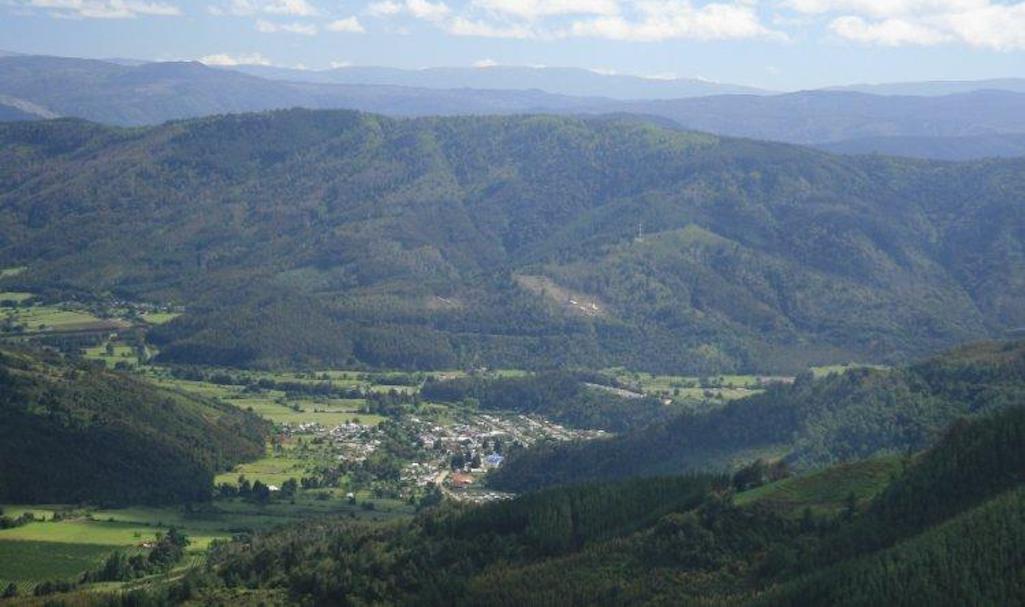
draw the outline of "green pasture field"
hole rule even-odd
[[[285,392],[274,390],[258,393],[245,393],[241,386],[216,384],[208,382],[162,378],[155,380],[158,384],[206,397],[219,398],[232,405],[242,409],[251,409],[256,413],[275,423],[299,424],[304,423],[319,423],[328,428],[346,423],[357,417],[361,423],[375,425],[383,421],[385,417],[359,412],[364,403],[363,399],[304,398],[289,399],[285,405],[276,401],[285,398]],[[299,405],[299,412],[292,409],[291,404]]]
[[[38,305],[26,308],[9,308],[4,313],[17,323],[24,326],[27,333],[73,331],[82,330],[98,330],[124,328],[128,324],[123,321],[112,319],[101,319],[87,312],[63,309],[57,306],[45,305]]]
[[[125,345],[114,345],[113,354],[108,354],[105,344],[85,349],[85,357],[96,360],[102,360],[108,368],[112,368],[119,362],[127,362],[133,365],[139,365],[140,362],[132,347]]]
[[[164,324],[173,320],[182,314],[175,312],[149,312],[151,313],[146,313],[141,316],[142,320],[151,325],[157,325]]]
[[[0,543],[7,541],[25,541],[114,546],[135,546],[143,542],[155,540],[157,533],[165,531],[171,526],[159,520],[129,521],[102,520],[94,516],[93,520],[85,517],[59,521],[34,522],[10,529],[0,530]],[[200,529],[184,528],[193,543],[192,548],[203,549],[214,539],[231,537],[229,534]]]
[[[279,404],[274,397],[248,396],[224,399],[229,403],[243,409],[251,409],[259,415],[275,423],[284,424],[318,423],[328,428],[343,424],[357,418],[363,424],[376,425],[386,418],[382,416],[360,412],[359,408],[363,406],[363,401],[358,399],[326,399],[322,401],[306,399],[289,400],[287,405]],[[296,411],[289,406],[294,403],[299,406],[300,411]]]
[[[762,384],[758,381],[787,380],[787,378],[753,375],[717,375],[704,378],[711,387],[702,389],[699,384],[702,378],[694,376],[655,375],[641,372],[632,372],[620,367],[604,370],[626,385],[638,388],[646,394],[657,395],[668,395],[674,398],[698,400],[704,399],[706,390],[718,398],[729,400],[747,397],[762,391]]]
[[[849,370],[861,368],[886,369],[886,366],[855,363],[848,363],[846,364],[841,364],[813,367],[812,371],[815,377],[822,377],[834,373],[842,374]]]
[[[306,467],[313,462],[303,459],[290,457],[285,455],[272,455],[253,461],[238,465],[230,472],[223,473],[215,477],[215,484],[227,483],[234,485],[240,475],[245,475],[251,482],[258,480],[266,484],[280,486],[291,478],[299,479],[306,474]]]
[[[26,292],[0,292],[0,301],[9,301],[22,302],[34,296],[34,294]]]
[[[122,510],[95,510],[76,513],[74,517],[59,521],[38,521],[10,529],[0,530],[0,581],[13,581],[23,587],[23,592],[36,583],[47,580],[70,579],[101,564],[107,555],[118,549],[131,549],[145,542],[155,541],[158,533],[166,532],[171,526],[179,527],[191,540],[189,552],[195,555],[202,554],[213,540],[231,538],[231,522],[202,521],[183,516],[178,508],[138,508]],[[6,515],[17,516],[26,511],[51,517],[54,511],[67,509],[59,506],[36,506],[4,507]]]
[[[0,279],[18,275],[25,271],[28,268],[25,266],[14,267],[4,268],[0,269]]]
[[[23,594],[37,583],[49,580],[73,578],[84,572],[99,566],[107,556],[118,547],[99,544],[82,544],[58,542],[10,540],[12,541],[0,541],[0,583],[6,584],[12,582],[16,583]]]
[[[132,549],[145,542],[155,540],[157,533],[165,532],[172,526],[184,532],[190,539],[189,560],[195,564],[213,540],[229,540],[236,532],[266,529],[317,516],[351,515],[366,520],[386,520],[413,515],[414,509],[403,501],[373,498],[368,492],[357,492],[357,504],[349,504],[342,489],[326,489],[300,493],[292,502],[276,498],[266,504],[257,504],[240,499],[221,499],[186,510],[180,507],[137,507],[118,509],[90,509],[76,511],[76,517],[58,521],[34,522],[17,528],[0,530],[0,581],[17,583],[23,594],[37,583],[48,580],[72,579],[86,571],[98,567],[109,554],[118,549]],[[66,511],[70,508],[57,505],[4,506],[5,515],[16,517],[27,511],[50,518],[55,511]],[[287,459],[277,464],[279,470],[300,461]],[[366,502],[374,503],[371,511],[362,505]],[[323,493],[327,499],[317,499]]]

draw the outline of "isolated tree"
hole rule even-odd
[[[248,479],[246,479],[244,475],[240,475],[238,479],[238,495],[242,497],[248,497],[252,495],[252,490],[253,488]]]
[[[261,481],[257,480],[252,484],[252,496],[255,501],[262,503],[269,501],[271,494],[269,487]]]
[[[845,502],[845,508],[843,516],[847,520],[852,520],[857,512],[857,497],[853,491],[847,495]]]

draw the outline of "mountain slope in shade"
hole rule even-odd
[[[1003,157],[1008,158],[1025,156],[1025,134],[996,134],[959,137],[878,137],[848,140],[816,145],[815,147],[834,153],[849,154],[876,154],[940,160],[961,161],[988,157],[992,158]]]
[[[0,351],[0,407],[4,420],[0,428],[0,499],[7,503],[75,503],[83,501],[119,504],[146,503],[173,503],[208,498],[215,474],[240,462],[262,456],[269,425],[256,416],[226,404],[206,400],[153,386],[144,380],[71,361],[52,354],[6,349]]]

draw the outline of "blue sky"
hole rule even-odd
[[[379,65],[409,68],[503,64],[565,66],[656,77],[694,77],[787,90],[837,84],[910,80],[1025,77],[1025,0],[596,0],[0,0],[0,48],[22,52],[89,57],[119,57],[157,60],[198,59],[212,64],[255,63],[318,69],[344,65]]]

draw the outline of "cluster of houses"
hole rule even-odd
[[[604,435],[604,431],[589,431],[571,430],[538,416],[517,415],[475,414],[463,421],[449,426],[427,423],[419,435],[420,444],[433,445],[436,456],[431,462],[416,462],[407,467],[406,474],[420,486],[434,482],[451,498],[462,501],[481,502],[509,499],[514,495],[480,487],[480,482],[489,471],[502,466],[505,460],[504,451],[511,447],[527,447],[539,441],[558,441],[596,438]]]
[[[328,429],[318,422],[288,423],[281,424],[280,433],[287,438],[298,435],[311,435],[320,440],[329,442],[333,446],[336,462],[348,461],[359,462],[363,461],[380,447],[382,441],[374,435],[375,428],[370,425],[350,421]]]
[[[412,438],[417,455],[414,461],[407,461],[402,468],[399,478],[402,494],[410,494],[416,489],[436,485],[449,497],[465,501],[479,502],[507,499],[512,495],[481,488],[481,481],[488,472],[503,465],[508,449],[527,447],[539,441],[560,441],[595,438],[605,435],[603,431],[584,431],[569,429],[538,416],[473,413],[462,416],[459,421],[448,423],[412,416],[400,417],[399,422],[404,425],[404,434]],[[285,436],[312,435],[317,443],[330,443],[332,457],[339,462],[362,462],[385,444],[380,428],[351,421],[328,429],[316,422],[282,425],[281,430]]]

